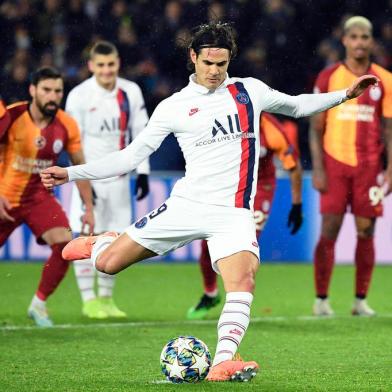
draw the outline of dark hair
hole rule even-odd
[[[99,41],[94,44],[89,53],[90,59],[92,59],[94,55],[107,55],[114,54],[118,56],[118,51],[115,45],[108,41]]]
[[[215,22],[211,22],[209,23],[200,25],[193,29],[193,33],[188,46],[188,50],[193,49],[197,56],[203,48],[224,48],[229,50],[230,54],[230,58],[234,58],[237,53],[237,45],[235,41],[235,34],[233,28],[229,23]],[[193,69],[193,62],[188,63],[188,68]]]
[[[31,84],[37,86],[40,81],[48,79],[63,79],[62,75],[57,69],[53,67],[45,66],[46,67],[41,67],[39,68],[31,74],[31,76],[30,80]]]

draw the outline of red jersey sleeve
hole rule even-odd
[[[61,111],[59,114],[59,118],[62,123],[67,130],[68,138],[67,142],[64,148],[67,152],[71,154],[79,151],[82,149],[81,144],[81,136],[79,128],[75,120],[65,112]]]

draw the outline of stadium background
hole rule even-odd
[[[277,89],[294,94],[311,91],[316,74],[324,67],[342,57],[342,47],[339,41],[342,20],[352,14],[366,15],[374,24],[376,41],[373,60],[387,69],[392,70],[392,34],[391,1],[339,0],[231,0],[222,2],[190,0],[155,1],[51,0],[40,1],[19,0],[0,2],[0,33],[2,37],[2,55],[0,59],[0,91],[7,104],[28,98],[29,73],[39,65],[55,65],[65,74],[66,92],[89,76],[86,64],[88,49],[98,38],[112,40],[119,49],[122,62],[122,76],[137,82],[142,88],[150,115],[158,102],[186,84],[188,76],[185,53],[181,44],[189,34],[191,27],[211,19],[232,21],[238,33],[239,53],[229,69],[232,75],[257,77]],[[319,226],[319,217],[317,213],[317,194],[312,191],[309,176],[305,176],[304,185],[305,225],[296,236],[290,237],[285,223],[290,204],[287,179],[283,174],[280,179],[271,218],[261,239],[263,259],[276,261],[291,260],[310,261]],[[157,206],[167,195],[171,185],[184,166],[182,155],[174,138],[168,138],[151,159],[152,170],[174,174],[154,175],[150,198],[135,206],[136,217]],[[48,250],[37,246],[25,227],[14,233],[7,245],[0,250],[0,257],[4,259],[42,259]],[[386,216],[378,222],[376,238],[376,258],[382,262],[391,261],[392,235],[392,201],[386,200]],[[355,237],[351,217],[348,217],[338,242],[337,259],[344,262],[352,259]],[[308,120],[301,120],[296,123],[299,130],[302,162],[305,169],[311,169],[307,137]],[[192,260],[198,256],[198,244],[193,244],[166,257],[167,260]],[[67,206],[69,189],[65,187],[60,196]]]

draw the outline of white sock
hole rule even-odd
[[[110,236],[99,235],[101,236],[98,236],[97,240],[93,246],[92,250],[91,259],[93,263],[94,268],[96,269],[96,261],[99,255],[117,238]]]
[[[85,259],[83,260],[77,260],[73,262],[75,275],[80,292],[83,303],[84,302],[97,298],[94,291],[95,271],[93,264],[91,259]]]
[[[215,356],[213,362],[213,366],[214,366],[226,360],[231,360],[236,352],[248,327],[250,319],[250,309],[253,298],[252,294],[248,292],[231,292],[226,294],[226,302],[223,308],[218,324],[218,341]]]
[[[38,295],[34,295],[31,302],[30,307],[34,307],[44,309],[46,309],[46,301],[41,299],[36,296]]]
[[[113,288],[115,283],[115,275],[111,275],[100,272],[98,272],[98,296],[101,297],[112,297]]]

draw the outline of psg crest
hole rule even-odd
[[[241,104],[248,104],[249,102],[249,96],[245,93],[244,93],[241,92],[236,95],[236,100]]]
[[[135,227],[139,229],[143,228],[146,225],[147,221],[147,217],[144,217],[142,218],[138,221],[135,223]]]

